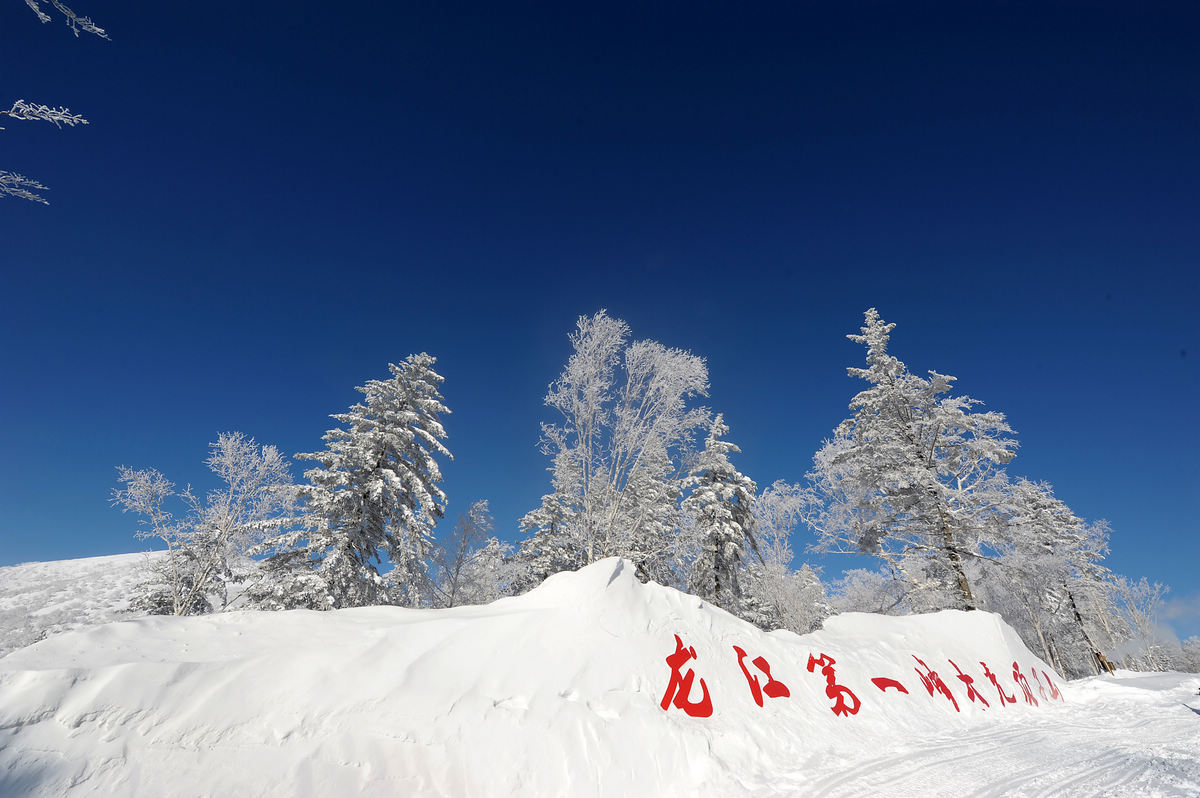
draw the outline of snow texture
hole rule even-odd
[[[0,656],[57,633],[123,619],[139,584],[146,578],[151,564],[161,559],[165,552],[147,552],[0,567]]]
[[[236,612],[188,618],[145,618],[64,633],[0,658],[0,795],[447,795],[452,796],[561,795],[1194,795],[1200,792],[1200,678],[1171,675],[1102,677],[1064,685],[995,614],[952,611],[902,618],[855,614],[836,616],[810,635],[762,631],[688,594],[636,580],[629,562],[609,558],[577,572],[556,575],[524,596],[480,606],[433,610],[374,607],[325,612]],[[677,637],[696,653],[679,668],[696,680],[663,710]],[[914,654],[939,673],[960,711],[940,692],[925,692]],[[835,715],[836,697],[848,687],[860,705],[857,714]],[[1011,674],[1014,660],[1028,678],[1037,707],[1026,702]],[[1000,704],[998,691],[985,677],[979,662],[987,662],[1015,703]],[[701,679],[712,703],[710,717],[692,717],[682,708],[702,701]],[[949,660],[961,667],[990,706],[972,700]],[[908,693],[874,686],[874,676],[898,680]],[[1043,674],[1049,674],[1064,700],[1054,700]],[[746,673],[757,679],[761,708]]]

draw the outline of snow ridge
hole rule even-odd
[[[0,659],[0,795],[691,795],[796,794],[828,781],[839,762],[940,734],[958,737],[1020,722],[1061,720],[1071,707],[1070,689],[1056,700],[1049,691],[1064,686],[996,615],[950,612],[906,618],[849,615],[832,618],[824,630],[802,637],[786,632],[766,633],[688,594],[637,581],[628,562],[612,559],[552,577],[533,592],[484,606],[432,611],[377,607],[326,612],[239,612],[187,618],[145,618],[61,634]],[[917,656],[940,675],[954,701],[923,686]],[[688,652],[679,668],[688,689],[664,696],[672,680],[667,658],[681,662],[676,636]],[[1025,700],[1011,673],[1014,661],[1027,676],[1036,706]],[[1003,704],[979,664],[986,662],[1015,703]],[[950,662],[956,663],[990,705],[972,699]],[[879,688],[872,678],[893,679],[908,691]],[[700,711],[706,691],[712,713]]]

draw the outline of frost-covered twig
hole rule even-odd
[[[7,195],[45,204],[49,204],[47,200],[33,191],[35,190],[47,190],[48,187],[22,175],[0,169],[0,196]]]
[[[65,106],[56,108],[17,100],[9,111],[0,111],[0,115],[6,115],[16,119],[49,121],[61,128],[63,124],[70,126],[89,123],[81,116],[70,112]],[[81,17],[59,0],[24,0],[42,23],[50,22],[51,17],[43,8],[47,3],[64,16],[71,31],[78,37],[81,31],[92,34],[104,39],[110,39],[105,30],[97,26],[90,17]],[[50,204],[33,190],[47,190],[46,186],[16,173],[0,170],[0,196],[7,195],[45,204]]]
[[[74,114],[65,106],[54,108],[42,104],[30,103],[24,100],[19,100],[13,103],[12,109],[0,113],[16,119],[29,121],[38,120],[50,122],[61,128],[64,124],[72,127],[78,124],[87,125],[88,121],[79,114]]]
[[[78,38],[80,31],[93,34],[105,39],[109,39],[107,33],[93,22],[90,17],[80,17],[68,7],[59,0],[48,0],[49,3],[66,18],[67,25]],[[26,4],[33,10],[41,22],[45,23],[51,21],[51,17],[43,10],[43,5],[47,0],[26,0]]]

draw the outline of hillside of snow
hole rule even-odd
[[[1108,676],[1064,685],[995,614],[950,612],[904,618],[851,614],[831,618],[822,631],[801,637],[783,631],[767,634],[691,596],[635,579],[629,564],[613,559],[552,579],[525,595],[483,606],[431,611],[378,607],[330,612],[237,612],[189,618],[144,618],[65,632],[0,658],[0,795],[330,796],[335,795],[557,796],[700,795],[1197,795],[1200,785],[1200,679],[1176,674]]]
[[[0,567],[0,656],[61,632],[124,619],[133,592],[149,562],[162,554],[149,552],[47,562],[40,562]]]

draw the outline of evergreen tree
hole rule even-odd
[[[683,512],[693,519],[692,532],[699,545],[699,555],[692,565],[691,589],[697,595],[732,612],[738,612],[741,595],[738,573],[749,550],[757,555],[753,509],[756,486],[752,480],[736,471],[728,459],[729,453],[741,451],[737,446],[721,439],[729,430],[719,413],[713,422],[703,450],[684,487],[691,491],[683,503]]]
[[[867,311],[861,334],[847,337],[867,347],[867,368],[850,368],[848,373],[870,384],[850,402],[854,415],[842,422],[814,458],[805,520],[819,533],[819,549],[829,552],[863,552],[881,557],[899,576],[909,593],[925,593],[931,605],[973,609],[976,605],[963,561],[995,543],[986,536],[998,528],[989,520],[1001,504],[1006,480],[1001,467],[1014,457],[1016,444],[1002,413],[972,411],[978,400],[948,395],[955,378],[930,371],[927,379],[914,375],[887,351],[892,324],[886,324],[874,308]]]
[[[372,380],[358,389],[366,400],[333,417],[344,426],[326,432],[324,451],[296,456],[316,463],[297,492],[304,509],[296,527],[268,542],[275,552],[265,563],[266,581],[256,591],[257,600],[264,606],[327,609],[385,603],[418,606],[426,579],[425,564],[435,523],[444,515],[446,496],[438,485],[442,478],[436,455],[452,457],[441,441],[447,436],[438,417],[449,412],[438,390],[443,378],[432,369],[436,359],[424,353],[408,357],[401,365],[390,364],[391,380]],[[378,570],[385,555],[393,568],[386,582]]]

